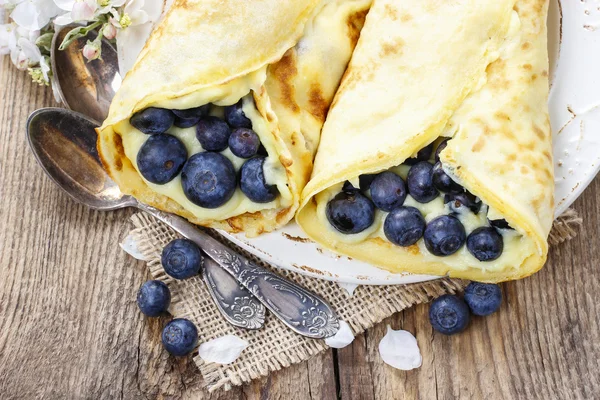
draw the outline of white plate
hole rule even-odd
[[[549,101],[551,121],[553,131],[556,184],[555,198],[557,206],[556,215],[560,215],[583,191],[595,176],[600,165],[600,0],[563,0],[559,5],[557,0],[552,0],[548,20],[549,29],[550,73],[552,84]],[[436,279],[432,276],[405,274],[393,274],[359,261],[336,255],[307,239],[296,224],[292,223],[282,229],[250,240],[242,234],[228,235],[231,240],[258,256],[280,267],[315,277],[347,283],[366,284],[404,284]],[[562,15],[562,33],[561,28],[561,11]]]

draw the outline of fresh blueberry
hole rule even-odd
[[[498,219],[496,220],[490,220],[490,225],[498,229],[513,229],[508,223],[505,219]]]
[[[433,184],[433,167],[428,161],[422,161],[412,166],[409,171],[407,178],[408,193],[418,202],[421,203],[427,203],[438,197],[439,193]]]
[[[143,177],[150,182],[157,184],[164,184],[169,182],[178,175],[187,159],[187,150],[184,144],[180,140],[173,136],[166,134],[150,136],[141,147],[137,155],[137,164],[140,172]]]
[[[159,134],[164,133],[173,125],[175,117],[173,113],[170,110],[161,108],[150,107],[134,114],[130,119],[130,124],[145,134]]]
[[[172,110],[176,117],[184,119],[201,118],[207,115],[211,107],[211,104],[205,104],[205,105],[198,107],[182,110]]]
[[[429,160],[433,151],[433,143],[419,150],[416,157],[410,158],[404,161],[404,164],[409,165],[414,165],[422,161],[425,161]]]
[[[166,350],[171,354],[175,356],[184,356],[192,352],[198,343],[198,332],[196,326],[189,320],[182,318],[170,320],[163,330],[162,335],[162,343]]]
[[[454,295],[447,294],[439,297],[431,302],[429,313],[429,319],[433,329],[443,334],[450,335],[458,333],[462,331],[468,326],[470,319],[469,309],[465,301]]]
[[[235,104],[230,106],[225,107],[225,118],[227,122],[231,127],[236,128],[251,128],[252,124],[250,120],[245,115],[242,108],[242,99]]]
[[[378,174],[364,174],[359,176],[359,184],[360,190],[365,191],[369,190],[371,184],[377,175]]]
[[[464,299],[474,315],[482,316],[486,316],[491,314],[498,310],[502,301],[502,293],[499,285],[495,284],[490,284],[475,282],[471,282],[465,289]]]
[[[194,108],[182,110],[172,110],[175,116],[174,125],[181,128],[187,128],[191,127],[195,125],[199,122],[201,118],[207,115],[211,107],[210,103],[202,106]]]
[[[144,283],[140,288],[137,295],[137,304],[142,313],[150,317],[154,317],[158,316],[167,310],[170,304],[171,298],[170,290],[163,282],[156,280],[151,280]]]
[[[445,193],[454,193],[458,194],[464,191],[463,187],[454,181],[452,179],[449,175],[447,175],[443,169],[441,162],[438,161],[433,168],[433,183],[436,188],[441,191]]]
[[[214,116],[209,116],[201,119],[196,126],[196,136],[204,150],[220,152],[226,149],[228,145],[228,141],[231,133],[230,129],[226,122]]]
[[[465,228],[462,224],[456,217],[449,215],[443,215],[434,219],[427,224],[424,234],[424,239],[426,247],[431,253],[437,256],[448,256],[455,253],[464,245],[466,238]]]
[[[493,261],[501,256],[503,249],[503,237],[492,227],[479,227],[470,234],[467,239],[467,248],[472,255],[480,261]]]
[[[451,138],[447,138],[440,142],[435,152],[435,162],[439,162],[440,160],[440,154],[447,146],[448,142],[450,139]]]
[[[478,214],[481,208],[482,204],[474,195],[469,192],[463,192],[456,194],[446,194],[444,197],[444,203],[447,204],[449,203],[450,209],[454,212],[462,212],[466,208],[472,211],[473,213]]]
[[[355,188],[349,181],[345,181],[342,188],[342,191],[347,192],[353,192],[359,190]]]
[[[370,191],[372,200],[376,207],[384,211],[389,212],[398,207],[402,206],[406,198],[407,193],[405,184],[401,177],[390,171],[386,171],[377,175],[370,185]]]
[[[195,204],[205,208],[216,208],[226,203],[233,195],[237,186],[235,169],[231,161],[220,153],[206,152],[202,152],[194,155],[187,161],[183,168],[181,176],[183,189],[187,198]]]
[[[241,158],[250,158],[256,155],[261,144],[258,135],[253,130],[245,128],[238,128],[233,130],[228,140],[229,148],[233,154]]]
[[[187,239],[175,239],[165,246],[162,252],[161,262],[164,269],[167,274],[176,279],[186,279],[196,275],[200,272],[203,264],[203,257],[200,248],[193,242]]]
[[[326,215],[328,220],[333,227],[342,233],[347,234],[352,234],[362,232],[374,223],[375,207],[371,200],[357,191],[352,192],[342,192],[336,195],[333,199],[328,202],[326,209]]]
[[[400,207],[395,209],[387,215],[384,224],[384,232],[389,241],[397,245],[405,247],[415,244],[423,235],[426,224],[425,220],[418,209],[411,207]]]
[[[278,194],[278,191],[275,185],[266,184],[263,167],[265,158],[261,157],[256,157],[247,161],[242,165],[240,175],[240,187],[243,193],[252,201],[258,203],[266,203],[275,200]]]

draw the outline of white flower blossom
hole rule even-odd
[[[55,4],[52,0],[25,0],[18,3],[10,15],[11,19],[20,27],[33,31],[41,29],[48,25],[52,18],[56,17],[60,13],[60,9]]]

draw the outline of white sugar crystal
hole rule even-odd
[[[422,363],[422,358],[416,338],[410,332],[403,330],[396,331],[391,329],[388,324],[386,334],[379,343],[379,352],[381,357],[385,363],[395,368],[403,370],[411,370],[420,367]]]
[[[347,346],[351,344],[354,339],[354,335],[348,323],[344,321],[340,320],[340,328],[337,333],[333,336],[325,339],[325,343],[330,347],[335,348],[342,348]]]
[[[146,261],[146,259],[139,249],[137,245],[137,243],[131,234],[127,236],[123,242],[119,244],[122,249],[127,253],[133,257],[139,260]]]
[[[229,364],[235,361],[239,357],[243,350],[247,348],[249,344],[248,342],[235,335],[227,335],[202,343],[199,347],[199,355],[205,362],[212,362],[220,364]]]

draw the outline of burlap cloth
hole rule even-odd
[[[245,330],[231,326],[219,314],[201,278],[197,277],[181,281],[175,280],[164,273],[160,261],[160,256],[164,245],[179,236],[167,226],[145,213],[139,213],[132,216],[132,221],[135,228],[130,234],[146,261],[153,278],[164,281],[170,288],[172,296],[171,314],[175,317],[189,318],[198,327],[200,343],[229,334],[234,334],[248,341],[249,345],[234,363],[226,365],[204,362],[198,355],[194,359],[203,377],[207,390],[212,391],[221,388],[229,389],[233,385],[240,385],[295,363],[303,361],[328,348],[324,341],[305,338],[294,333],[278,320],[268,313],[263,328],[255,331]],[[426,302],[445,293],[454,293],[464,288],[466,281],[445,278],[429,282],[407,285],[372,286],[368,285],[359,286],[351,297],[345,289],[333,282],[308,277],[289,271],[278,270],[277,272],[318,294],[328,301],[342,319],[351,326],[356,335],[393,314],[416,304]],[[573,210],[569,210],[556,220],[549,240],[552,245],[574,237],[581,220]],[[242,253],[270,269],[275,269],[238,248]]]

